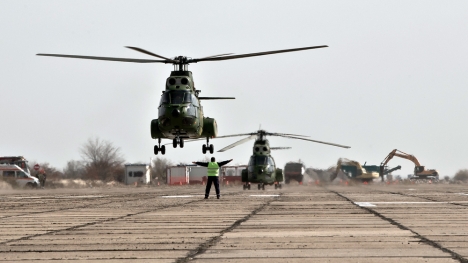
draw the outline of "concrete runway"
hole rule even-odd
[[[13,190],[0,192],[0,262],[32,261],[115,262],[245,262],[263,263],[284,262],[468,262],[468,185],[374,185],[352,186],[285,186],[280,191],[268,186],[265,191],[253,190],[243,191],[241,186],[233,187],[222,187],[222,196],[219,201],[213,195],[207,200],[203,199],[204,186],[147,187],[35,190]]]

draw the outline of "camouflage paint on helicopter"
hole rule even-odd
[[[242,182],[244,182],[243,189],[250,189],[250,183],[258,183],[258,189],[264,189],[265,185],[270,185],[274,184],[276,189],[279,187],[281,190],[281,183],[283,180],[283,173],[282,169],[276,167],[274,159],[271,155],[271,150],[280,149],[288,149],[291,147],[270,147],[269,141],[264,138],[258,138],[255,142],[253,148],[253,153],[249,161],[247,169],[242,170]]]
[[[217,125],[215,119],[204,116],[200,100],[205,99],[226,99],[224,98],[216,98],[198,97],[200,91],[195,89],[192,73],[188,71],[173,71],[166,82],[166,89],[162,94],[158,110],[158,118],[151,121],[151,137],[154,139],[166,138],[173,139],[173,147],[176,148],[178,144],[182,149],[184,146],[184,139],[208,138],[207,144],[202,147],[203,154],[209,151],[213,153],[213,145],[208,145],[209,139],[217,136]],[[159,149],[164,155],[166,146],[155,146],[154,153],[157,154]]]

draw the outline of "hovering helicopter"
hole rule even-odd
[[[345,148],[351,148],[348,146],[309,139],[307,137],[309,136],[279,133],[271,133],[261,129],[252,133],[238,134],[222,136],[216,138],[223,138],[241,136],[249,136],[225,147],[217,152],[224,152],[236,146],[247,142],[250,140],[255,139],[253,147],[253,153],[248,164],[248,168],[242,170],[242,174],[243,190],[250,189],[250,183],[256,183],[259,189],[265,190],[265,185],[275,185],[275,189],[282,188],[281,182],[283,181],[283,174],[282,169],[276,167],[275,161],[271,155],[271,150],[291,149],[288,147],[270,147],[269,141],[266,138],[266,136],[275,136],[293,139],[296,139],[313,142]]]
[[[36,54],[39,56],[46,56],[85,59],[111,61],[142,63],[158,63],[173,64],[174,68],[170,75],[166,81],[166,88],[161,97],[158,110],[158,118],[151,121],[150,129],[151,137],[158,140],[158,145],[154,145],[154,155],[160,152],[164,155],[166,151],[165,145],[161,145],[161,139],[173,139],[172,145],[175,149],[178,145],[183,148],[185,139],[191,139],[206,138],[206,144],[203,144],[202,149],[203,155],[208,151],[213,154],[214,150],[213,144],[209,144],[209,139],[217,137],[217,124],[214,118],[204,117],[203,109],[200,102],[202,100],[236,99],[232,97],[199,97],[200,90],[195,88],[192,72],[187,70],[190,63],[196,63],[206,61],[218,61],[250,57],[298,51],[311,49],[324,48],[329,46],[324,45],[317,46],[262,52],[236,55],[228,54],[223,54],[194,59],[184,56],[177,56],[173,58],[168,58],[137,47],[126,46],[128,48],[160,59],[141,59],[87,56],[75,55],[51,54]]]

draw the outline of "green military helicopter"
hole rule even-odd
[[[227,146],[217,152],[224,152],[236,146],[244,143],[250,140],[255,139],[253,147],[253,153],[249,161],[247,169],[242,170],[242,174],[243,190],[250,189],[250,183],[256,183],[259,189],[265,190],[265,185],[275,185],[275,189],[282,188],[281,182],[283,181],[283,174],[282,169],[276,167],[275,162],[271,154],[271,150],[290,149],[290,147],[270,147],[269,141],[266,138],[266,136],[276,136],[293,139],[296,139],[313,142],[335,146],[345,148],[349,148],[351,147],[342,145],[320,141],[304,138],[309,136],[279,133],[271,133],[261,129],[252,133],[238,134],[222,136],[216,138],[223,138],[239,136],[249,136],[247,137]]]
[[[165,145],[161,145],[161,139],[173,139],[172,145],[175,149],[178,145],[183,148],[185,139],[191,139],[206,138],[206,144],[203,144],[202,151],[205,155],[208,150],[211,154],[215,151],[213,145],[209,143],[209,139],[217,137],[217,125],[214,118],[204,117],[203,109],[200,102],[202,100],[235,99],[232,97],[199,97],[200,90],[195,88],[192,72],[187,70],[190,63],[196,63],[206,61],[218,61],[250,57],[298,51],[311,49],[324,48],[329,46],[324,45],[317,46],[271,51],[236,55],[228,54],[223,54],[199,58],[191,58],[184,56],[179,56],[172,58],[168,58],[137,47],[126,46],[128,48],[160,59],[141,59],[87,56],[75,55],[51,54],[36,54],[39,56],[46,56],[97,60],[127,62],[142,63],[158,63],[173,64],[174,69],[166,81],[166,89],[162,93],[158,110],[158,119],[152,119],[150,127],[151,137],[158,140],[158,145],[154,145],[154,155],[160,152],[164,155],[166,151]]]

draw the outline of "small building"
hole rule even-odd
[[[170,166],[172,167],[167,167],[166,174],[166,183],[169,185],[184,185],[189,184],[189,175],[190,167],[195,167],[193,166]]]
[[[125,164],[125,174],[124,183],[127,185],[135,184],[136,181],[139,184],[149,184],[151,179],[150,174],[150,166],[147,164]]]
[[[193,185],[194,184],[202,184],[207,181],[207,167],[196,166],[190,167],[191,166],[188,167],[189,173],[189,184]]]

